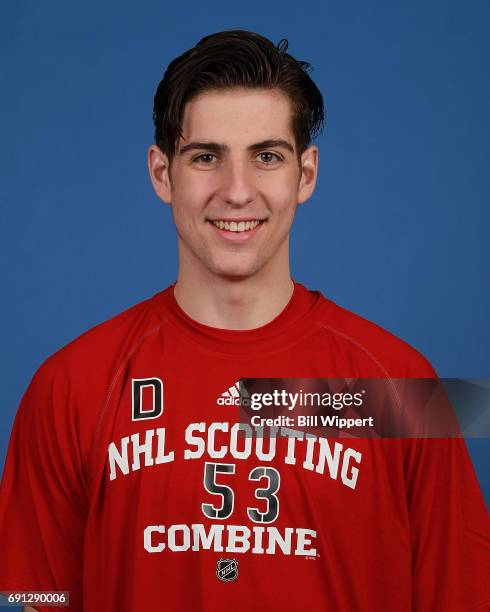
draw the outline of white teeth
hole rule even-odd
[[[229,222],[219,220],[217,221],[212,221],[213,224],[220,229],[224,229],[228,231],[239,232],[248,231],[255,228],[261,222],[257,220],[251,221],[243,221],[237,222],[233,221]]]

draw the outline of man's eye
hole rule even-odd
[[[281,158],[277,154],[270,152],[262,152],[258,154],[259,161],[260,161],[266,164],[272,164],[278,162]]]
[[[197,162],[205,164],[211,164],[216,158],[217,157],[213,154],[207,153],[196,156],[197,157],[193,158],[193,162]]]

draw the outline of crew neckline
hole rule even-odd
[[[317,314],[321,308],[331,304],[319,291],[311,291],[292,278],[294,285],[293,292],[287,304],[272,320],[261,326],[250,329],[228,329],[208,326],[190,317],[179,305],[174,294],[176,281],[155,296],[159,314],[166,313],[168,321],[182,333],[186,340],[213,354],[232,355],[236,358],[253,358],[258,352],[262,354],[275,352],[293,345],[306,335],[317,330],[320,323]]]

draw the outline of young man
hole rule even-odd
[[[436,377],[429,363],[405,342],[292,280],[289,267],[289,234],[296,208],[313,194],[319,155],[311,140],[323,121],[322,97],[303,64],[258,34],[231,30],[207,37],[170,64],[154,98],[155,141],[147,153],[150,176],[157,195],[171,206],[178,236],[179,268],[176,283],[76,339],[48,359],[36,373],[22,401],[14,425],[3,478],[0,509],[1,591],[69,591],[71,610],[218,610],[439,611],[483,610],[490,600],[482,579],[488,572],[488,516],[462,439],[413,440],[353,438],[325,439],[284,428],[270,427],[267,435],[239,436],[236,382],[241,378]]]

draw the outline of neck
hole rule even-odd
[[[285,307],[293,294],[294,284],[291,278],[288,259],[283,259],[282,265],[275,265],[273,269],[266,267],[253,275],[245,277],[227,277],[212,273],[202,266],[188,265],[181,258],[178,277],[174,290],[175,299],[184,312],[193,319],[207,326],[225,329],[252,329],[263,326],[275,318]]]

